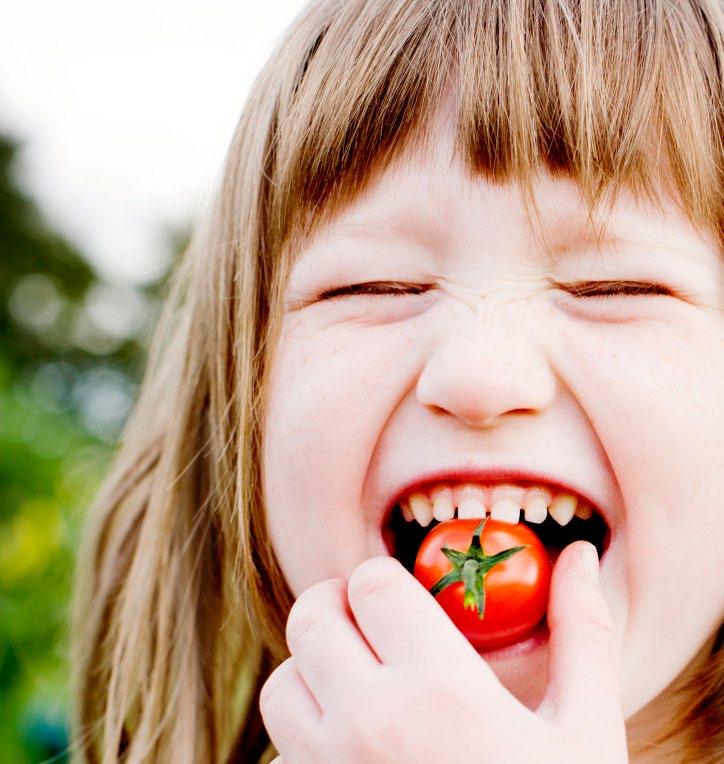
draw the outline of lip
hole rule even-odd
[[[547,618],[544,617],[542,621],[530,632],[522,639],[510,645],[490,650],[477,649],[477,653],[489,660],[500,660],[528,654],[540,648],[549,642],[550,632],[547,622]]]
[[[523,485],[544,485],[560,492],[570,493],[577,496],[587,504],[605,520],[612,535],[615,528],[614,518],[611,511],[581,486],[576,485],[575,481],[555,475],[551,472],[535,471],[519,468],[495,466],[488,468],[459,468],[455,467],[438,470],[421,475],[399,487],[385,506],[382,516],[381,528],[385,526],[393,509],[403,498],[416,491],[423,491],[441,483],[475,483],[484,484],[507,482]]]

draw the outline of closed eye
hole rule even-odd
[[[566,283],[554,282],[552,283],[577,298],[600,298],[616,296],[631,296],[652,295],[677,296],[673,290],[665,286],[650,282],[646,282],[619,280],[603,280],[599,281],[582,281]],[[428,284],[412,284],[401,282],[367,282],[331,288],[318,295],[317,300],[326,300],[347,295],[390,295],[421,294],[435,286]]]
[[[317,300],[323,300],[348,295],[358,294],[375,295],[420,294],[430,289],[434,285],[409,284],[402,282],[368,282],[333,288],[325,291],[318,295]]]
[[[620,280],[613,280],[609,281],[583,281],[568,283],[555,283],[560,287],[576,298],[601,298],[622,295],[626,296],[651,295],[678,296],[673,290],[657,283]]]

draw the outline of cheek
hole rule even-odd
[[[724,550],[720,541],[724,533],[724,400],[720,391],[724,374],[724,326],[707,318],[694,317],[676,326],[648,321],[624,326],[603,325],[565,331],[568,364],[565,374],[597,433],[619,484],[625,507],[625,560],[616,568],[621,579],[610,582],[621,615],[619,623],[626,622],[624,677],[628,677],[630,702],[635,706],[644,703],[677,675],[720,621],[724,602]],[[667,639],[652,652],[652,639],[667,633]]]
[[[264,423],[263,480],[268,529],[274,549],[292,591],[297,595],[314,582],[338,575],[345,576],[365,558],[384,552],[374,545],[378,528],[366,522],[359,503],[373,451],[386,422],[401,394],[405,371],[400,364],[401,357],[411,361],[409,332],[388,326],[359,329],[337,326],[316,332],[283,334],[273,366],[268,412]]]
[[[569,335],[569,356],[575,359],[576,369],[570,371],[577,384],[576,394],[592,418],[608,452],[623,490],[629,482],[638,486],[642,478],[665,493],[680,497],[684,492],[689,501],[711,496],[710,492],[716,485],[721,489],[721,472],[724,441],[724,400],[721,394],[721,385],[724,378],[724,327],[691,320],[688,325],[675,327],[652,323],[626,327],[606,326],[590,331],[574,349]]]
[[[724,400],[721,389],[724,372],[724,325],[692,320],[687,325],[674,327],[653,323],[627,327],[602,327],[589,334],[574,349],[572,335],[568,334],[569,357],[575,358],[575,367],[566,372],[575,382],[575,393],[599,434],[623,493],[631,498],[643,491],[658,498],[658,506],[641,512],[644,518],[675,522],[678,530],[668,533],[671,538],[680,537],[682,528],[689,528],[701,537],[701,526],[693,520],[700,518],[714,524],[724,522],[724,513],[718,509],[724,498]],[[627,517],[627,522],[635,523],[639,515],[632,512]]]

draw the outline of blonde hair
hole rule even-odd
[[[293,600],[266,534],[260,467],[263,416],[271,355],[278,337],[281,295],[295,249],[324,219],[352,199],[375,175],[414,143],[426,140],[433,115],[452,82],[457,100],[457,150],[471,173],[499,183],[517,179],[525,186],[539,167],[577,180],[590,209],[627,187],[653,201],[659,201],[664,157],[670,189],[693,222],[724,239],[724,114],[722,89],[724,18],[717,0],[321,0],[309,4],[295,21],[256,80],[229,149],[225,172],[212,210],[194,236],[176,276],[153,344],[143,388],[111,471],[91,511],[77,576],[74,664],[77,756],[88,761],[257,761],[267,745],[255,697],[267,674],[287,655],[283,627]],[[698,763],[724,746],[724,664],[719,642],[693,691],[695,715],[680,722],[697,725]]]

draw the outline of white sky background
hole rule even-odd
[[[208,200],[220,172],[225,153],[250,86],[275,44],[304,4],[303,0],[195,0],[3,0],[0,13],[0,129],[23,142],[18,173],[22,187],[37,201],[49,222],[76,244],[106,279],[119,283],[141,283],[155,278],[167,259],[164,229],[195,220]]]

